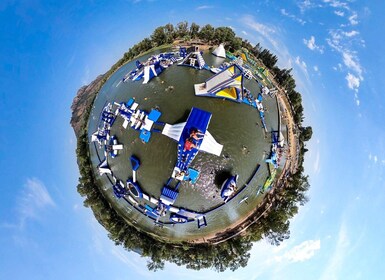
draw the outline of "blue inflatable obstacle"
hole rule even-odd
[[[173,178],[169,178],[166,185],[162,188],[161,192],[160,201],[164,204],[168,206],[173,204],[176,200],[179,194],[178,189],[180,185],[180,183],[179,181],[173,189],[170,185]]]
[[[257,101],[252,95],[248,89],[244,88],[243,91],[243,93],[242,102],[255,108],[257,108]]]
[[[206,227],[207,225],[206,217],[204,215],[200,215],[202,216],[197,217],[197,223],[199,230],[202,227]]]
[[[178,158],[176,166],[182,171],[186,171],[189,165],[195,157],[198,152],[204,136],[210,121],[212,114],[206,111],[196,108],[192,108],[180,138],[178,142]]]
[[[200,96],[214,97],[223,99],[226,99],[237,102],[242,102],[242,97],[244,88],[243,83],[243,72],[240,66],[236,64],[233,64],[214,75],[208,79],[204,83],[196,84],[194,85],[195,95]]]
[[[180,52],[182,57],[184,57],[184,59],[177,65],[181,66],[186,66],[195,68],[200,70],[204,68],[206,64],[203,58],[202,54],[197,46],[193,46],[189,48],[184,52]]]
[[[128,79],[130,79],[134,81],[138,81],[139,80],[143,77],[144,73],[144,66],[141,62],[137,60],[136,63],[136,68],[131,71],[126,75],[124,76],[123,81],[123,82],[127,82]]]
[[[137,171],[140,165],[140,161],[139,160],[136,156],[132,155],[130,158],[131,168],[132,166],[133,171]]]
[[[125,129],[129,126],[136,130],[141,131],[139,136],[141,140],[145,143],[149,142],[151,135],[152,131],[159,132],[161,130],[154,128],[155,125],[162,126],[165,124],[157,121],[161,117],[161,112],[156,109],[152,109],[149,115],[146,111],[138,109],[139,104],[135,102],[132,97],[127,103],[114,103],[119,106],[118,110],[118,114],[125,120],[122,125]],[[96,139],[96,135],[94,138]]]
[[[137,198],[142,198],[143,196],[143,195],[142,191],[137,183],[130,179],[128,179],[127,182],[127,189],[131,195]]]
[[[174,213],[170,215],[170,221],[176,223],[184,223],[188,222],[188,218],[184,216],[177,214]]]
[[[187,172],[185,171],[181,171],[178,167],[174,167],[174,169],[171,177],[177,179],[175,180],[183,181],[187,181],[193,184],[195,184],[199,177],[200,173],[200,172],[194,169],[190,168],[188,168]]]
[[[121,181],[118,180],[113,186],[113,191],[115,195],[117,198],[121,198],[128,194],[128,190]]]
[[[149,59],[144,68],[143,79],[143,84],[147,84],[151,79],[158,76],[163,70],[164,69],[160,64],[159,56],[153,56],[153,57]]]
[[[146,118],[145,117],[144,124],[141,129],[140,138],[143,142],[148,143],[150,139],[151,135],[151,130],[154,124],[157,123],[157,122],[161,115],[161,112],[155,109],[154,108]]]
[[[158,219],[159,218],[159,214],[157,212],[156,208],[152,208],[152,207],[146,204],[143,209],[146,216],[150,217],[154,219]]]
[[[283,134],[279,131],[272,131],[272,143],[274,146],[274,144],[278,146],[276,147],[283,148],[284,146],[284,138]]]
[[[105,107],[104,107],[102,112],[101,115],[101,121],[109,125],[110,126],[112,126],[114,122],[116,117],[112,111],[112,106],[110,103]]]
[[[270,163],[273,164],[274,168],[278,168],[279,164],[278,166],[278,160],[277,153],[274,151],[272,151],[270,156],[271,157],[265,160],[266,163]]]
[[[165,123],[161,134],[165,135],[178,142],[178,147],[177,162],[173,171],[172,177],[180,181],[185,180],[196,181],[199,175],[198,171],[188,168],[191,163],[199,151],[203,151],[209,153],[220,156],[223,146],[217,142],[207,129],[211,118],[212,114],[206,111],[193,107],[186,122],[172,125]]]
[[[105,145],[105,155],[107,158],[107,154],[108,154],[112,157],[110,158],[115,158],[118,154],[118,150],[122,150],[123,149],[123,145],[118,143],[116,136],[111,136],[108,142],[108,145]]]
[[[222,185],[221,192],[221,196],[223,199],[225,203],[234,195],[237,189],[237,183],[238,175],[234,175],[236,176],[232,176],[225,181]]]

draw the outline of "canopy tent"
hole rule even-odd
[[[218,57],[226,58],[226,52],[224,47],[222,43],[211,53],[214,55]]]

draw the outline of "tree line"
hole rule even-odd
[[[111,203],[103,194],[101,188],[97,185],[90,157],[89,144],[87,125],[93,102],[91,102],[83,116],[85,120],[78,137],[76,153],[80,174],[77,190],[84,199],[84,205],[92,210],[98,222],[109,232],[108,236],[115,244],[136,252],[149,259],[147,266],[151,270],[163,269],[165,260],[195,270],[210,268],[220,272],[229,269],[233,271],[241,267],[245,267],[249,259],[253,242],[266,238],[271,244],[278,245],[290,236],[289,221],[298,211],[298,205],[302,205],[307,202],[306,192],[309,187],[308,178],[303,175],[303,156],[306,151],[305,144],[311,137],[312,132],[311,127],[301,127],[303,118],[300,94],[291,92],[288,96],[298,94],[299,97],[293,98],[292,102],[296,104],[295,109],[299,109],[299,116],[294,119],[300,128],[299,139],[301,147],[297,172],[290,175],[284,187],[277,188],[274,194],[277,198],[272,207],[263,217],[253,224],[241,235],[227,240],[216,245],[208,243],[202,244],[193,244],[185,242],[171,243],[153,237],[130,224],[116,211]],[[187,22],[182,22],[174,26],[170,24],[156,28],[150,37],[143,40],[128,50],[124,55],[104,76],[100,87],[93,93],[95,98],[102,85],[120,66],[152,48],[172,43],[175,39],[198,39],[211,44],[225,43],[231,50],[236,51],[243,47],[247,49],[258,59],[262,60],[264,64],[276,74],[277,82],[285,88],[294,90],[295,82],[289,70],[276,68],[277,57],[267,50],[261,48],[259,44],[253,46],[248,42],[236,36],[232,29],[228,27],[221,27],[215,28],[208,24],[202,27],[194,23],[189,26]]]

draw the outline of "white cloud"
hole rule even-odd
[[[7,224],[2,226],[23,230],[25,225],[28,221],[35,220],[40,220],[42,214],[46,208],[55,206],[54,202],[47,190],[43,182],[36,178],[27,179],[27,180],[22,190],[18,195],[16,204],[17,218],[16,216],[17,222],[13,224]]]
[[[351,10],[350,9],[347,3],[346,2],[342,2],[338,0],[325,0],[322,2],[329,4],[329,6],[336,8],[342,8],[347,10]]]
[[[359,32],[355,30],[354,30],[347,32],[343,32],[343,35],[347,37],[351,37],[356,36],[360,33]]]
[[[305,62],[303,60],[302,62],[299,56],[297,56],[295,60],[295,63],[301,67],[302,69],[307,71],[307,66]]]
[[[313,68],[315,72],[319,72],[319,69],[317,65],[316,65],[314,66],[313,67]]]
[[[318,149],[317,151],[316,158],[314,162],[314,171],[317,175],[320,171],[320,153]]]
[[[199,6],[195,9],[198,10],[210,9],[214,8],[214,6],[208,5],[201,5],[203,6]]]
[[[340,270],[343,266],[343,263],[347,253],[350,242],[348,237],[346,228],[344,223],[342,223],[338,235],[338,237],[335,248],[324,271],[322,277],[321,275],[321,280],[340,279],[340,277],[338,277]]]
[[[347,81],[347,86],[356,92],[355,96],[355,100],[358,106],[359,105],[359,101],[357,93],[360,86],[360,82],[364,80],[363,75],[363,69],[360,63],[356,52],[351,49],[352,41],[351,37],[356,36],[359,34],[357,31],[352,31],[346,32],[338,29],[336,30],[332,30],[329,32],[330,38],[325,39],[330,47],[342,55],[342,59],[348,73],[346,74],[345,78]],[[341,71],[343,70],[342,65],[339,70]]]
[[[270,26],[256,21],[252,15],[246,15],[240,18],[241,23],[252,30],[256,32],[261,35],[255,40],[261,42],[261,44],[273,51],[277,55],[278,59],[278,63],[281,68],[292,68],[292,60],[293,62],[292,56],[289,52],[286,46],[281,41],[279,38],[280,32],[279,34],[279,29],[275,28],[274,26]],[[248,32],[249,36],[253,37],[254,33],[252,32]]]
[[[348,23],[341,24],[339,29],[330,29],[329,34],[330,36],[326,40],[331,49],[337,51],[342,57],[343,62],[346,67],[344,70],[341,64],[339,64],[339,68],[333,67],[334,70],[344,71],[348,72],[345,77],[347,81],[347,86],[351,89],[355,91],[354,100],[359,107],[360,102],[358,96],[358,91],[361,81],[363,81],[363,69],[359,62],[357,52],[353,49],[354,43],[359,43],[361,47],[365,47],[365,42],[361,39],[352,38],[359,35],[359,32],[355,30],[345,31],[344,28],[353,26],[359,24],[357,12],[351,9],[349,5],[352,1],[328,0],[323,0],[322,8],[334,8],[333,13],[338,16],[343,17],[347,16]],[[312,37],[308,40],[304,40],[304,43],[312,50],[316,49],[315,41]],[[316,6],[312,5],[309,0],[306,6],[313,8]]]
[[[300,8],[301,13],[304,13],[306,10],[318,7],[321,7],[321,5],[317,3],[317,4],[313,1],[307,0],[303,0],[303,1],[298,3],[298,7]]]
[[[248,35],[249,34],[245,31],[243,30],[241,31],[244,35]]]
[[[277,43],[272,37],[272,35],[276,33],[276,29],[275,28],[255,21],[253,17],[249,15],[245,15],[242,20],[244,24],[265,37],[275,46],[277,45]]]
[[[299,68],[302,72],[306,79],[306,81],[310,84],[311,82],[310,81],[309,74],[307,70],[307,63],[306,65],[305,61],[301,60],[301,59],[298,55],[295,59],[295,64],[299,66]]]
[[[128,266],[135,270],[135,272],[142,276],[144,279],[148,279],[152,278],[153,274],[152,272],[147,269],[148,268],[143,269],[146,262],[144,262],[142,258],[137,254],[132,252],[128,252],[120,246],[118,246],[110,245],[110,253],[119,260],[123,264]]]
[[[333,12],[335,13],[333,14],[337,14],[335,15],[342,17],[346,14],[342,11],[338,10]]]
[[[346,79],[348,83],[348,87],[353,90],[358,90],[358,89],[360,85],[360,79],[354,75],[349,72],[346,76],[345,79]]]
[[[315,37],[313,36],[311,36],[309,40],[303,39],[304,44],[311,50],[319,51],[322,55],[323,51],[323,47],[316,45],[315,41]]]
[[[292,14],[288,13],[285,9],[281,9],[281,14],[301,24],[302,25],[303,25],[307,22],[306,21]]]
[[[358,19],[358,17],[356,12],[352,12],[354,13],[348,18],[351,25],[357,25],[358,23],[357,17]]]
[[[350,69],[356,72],[361,80],[363,79],[362,76],[362,68],[358,61],[358,58],[353,54],[347,51],[343,51],[345,52],[342,52],[344,64]]]
[[[228,27],[234,31],[236,31],[236,28],[232,27],[234,26],[229,25]]]
[[[318,240],[308,240],[303,242],[299,245],[296,246],[287,252],[282,256],[290,262],[302,262],[311,259],[315,254],[321,247],[321,242],[318,238]]]

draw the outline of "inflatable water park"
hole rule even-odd
[[[199,210],[179,203],[189,188],[195,188],[204,179],[201,175],[201,170],[193,165],[198,161],[209,158],[229,159],[225,152],[227,147],[217,135],[215,130],[211,131],[211,123],[215,117],[220,119],[220,115],[214,115],[210,110],[191,105],[186,115],[166,117],[171,111],[167,108],[147,107],[140,104],[135,97],[132,96],[123,101],[108,100],[102,108],[95,129],[90,136],[93,147],[100,159],[96,168],[99,176],[108,179],[111,184],[109,188],[117,201],[124,201],[136,213],[142,215],[158,226],[184,226],[195,222],[197,230],[210,227],[209,218],[213,213],[230,211],[231,207],[239,207],[248,203],[252,198],[247,190],[256,187],[252,194],[256,197],[272,188],[278,169],[283,165],[285,140],[281,131],[271,131],[271,149],[264,161],[269,172],[262,186],[253,186],[253,182],[260,179],[259,171],[261,166],[256,159],[251,174],[247,178],[235,172],[230,172],[219,184],[218,195],[222,201],[206,209]],[[134,67],[119,77],[122,86],[140,81],[145,84],[159,83],[162,73],[176,67],[184,66],[195,71],[206,71],[207,79],[203,79],[192,87],[193,96],[208,102],[212,99],[211,106],[222,106],[227,103],[252,109],[257,117],[255,121],[265,134],[271,130],[266,121],[266,111],[265,98],[272,98],[271,90],[256,78],[247,62],[236,56],[229,58],[224,45],[221,44],[211,53],[219,59],[219,64],[211,66],[207,64],[202,53],[197,46],[181,47],[177,50],[150,55],[147,59],[135,61]],[[131,144],[124,138],[130,136],[131,143],[138,142],[152,148],[155,140],[162,138],[167,140],[174,149],[175,160],[167,178],[157,182],[159,192],[150,191],[142,181],[145,175],[140,172],[142,166],[147,164],[146,159],[134,151],[127,153]],[[122,172],[116,172],[118,160],[123,157],[129,162],[132,173],[122,176]],[[259,90],[255,92],[247,88],[247,83],[254,83]],[[179,119],[175,123],[169,119]]]

